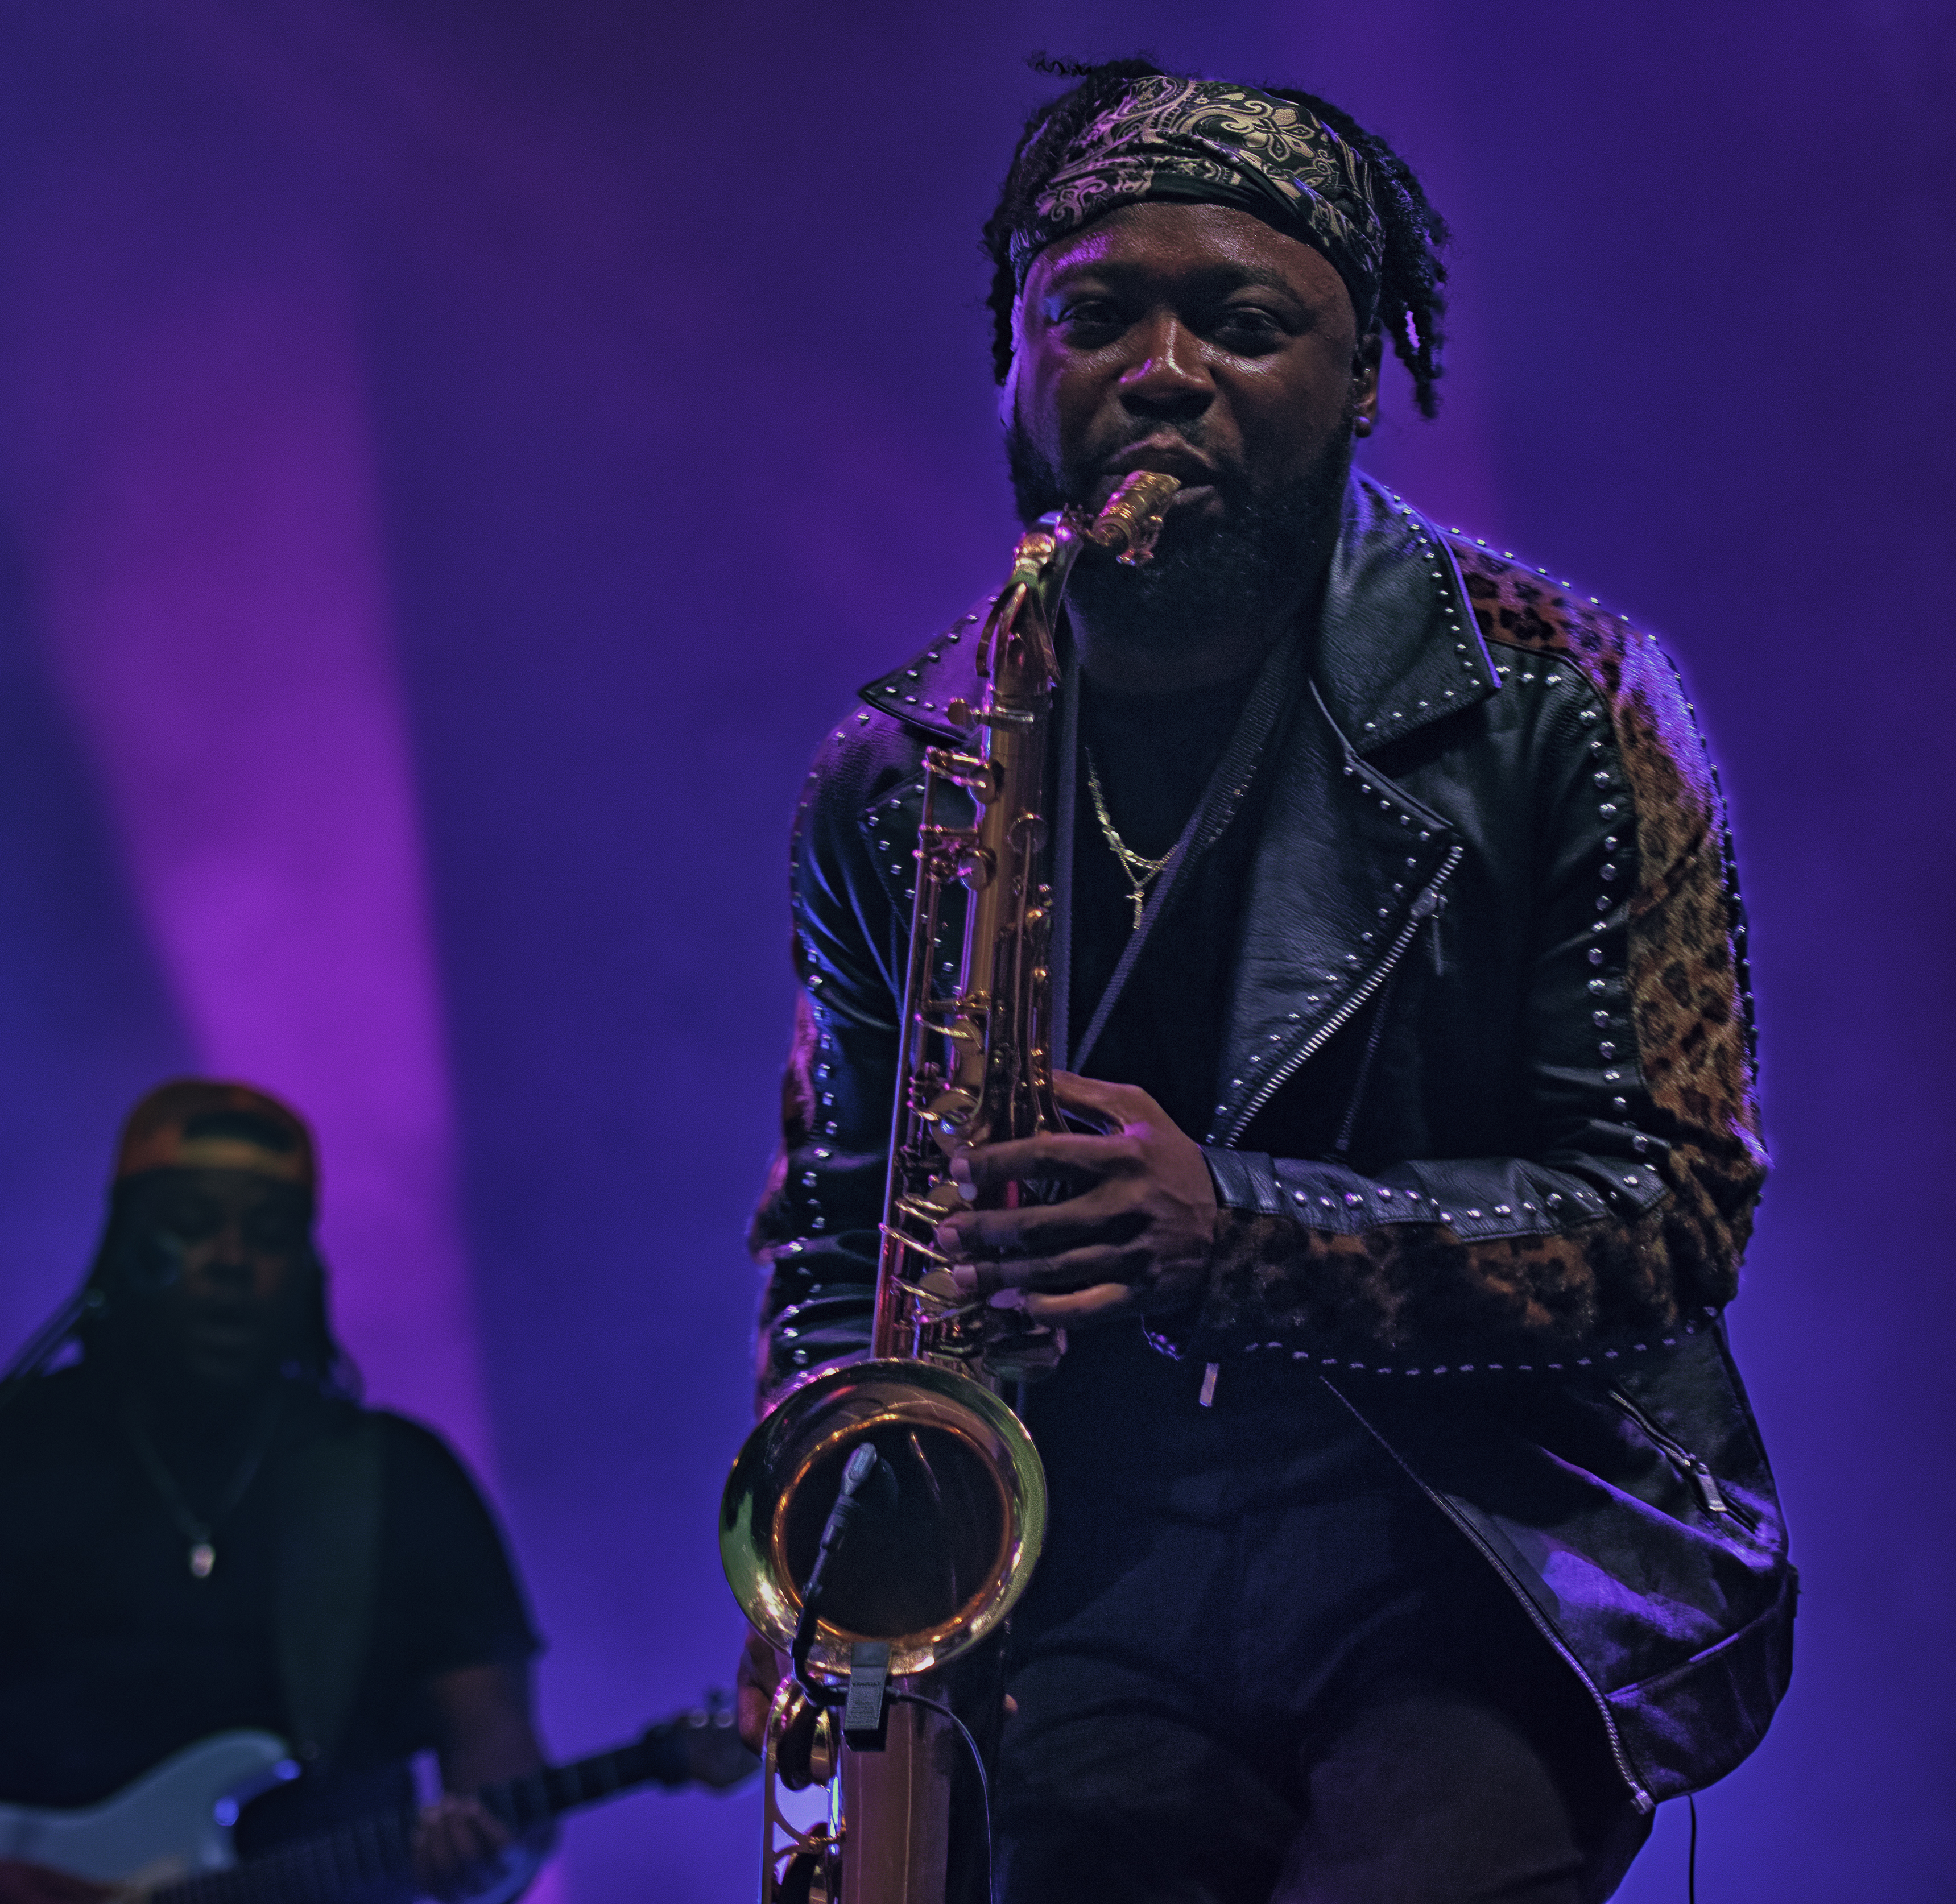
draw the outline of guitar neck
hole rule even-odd
[[[480,1788],[474,1795],[491,1813],[519,1832],[570,1811],[598,1802],[659,1779],[662,1756],[658,1748],[670,1729],[663,1726],[631,1744],[556,1766],[545,1766],[533,1773]]]
[[[409,1868],[419,1806],[409,1805],[377,1814],[282,1846],[248,1864],[180,1880],[151,1893],[149,1904],[329,1904],[351,1887],[375,1882]],[[481,1787],[472,1795],[518,1834],[579,1808],[601,1802],[670,1775],[659,1748],[671,1728],[661,1726],[629,1745]]]

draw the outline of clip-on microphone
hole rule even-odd
[[[844,1706],[844,1737],[857,1749],[875,1749],[883,1743],[884,1694],[888,1677],[889,1647],[886,1642],[862,1641],[852,1645],[848,1689],[844,1695],[815,1685],[807,1674],[807,1657],[816,1633],[822,1594],[830,1566],[842,1545],[851,1521],[864,1504],[865,1492],[874,1477],[882,1482],[879,1493],[893,1495],[894,1474],[871,1443],[864,1442],[853,1452],[846,1464],[840,1491],[823,1528],[816,1561],[806,1587],[790,1652],[793,1676],[805,1697],[818,1707]]]

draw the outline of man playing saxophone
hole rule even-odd
[[[1375,419],[1388,342],[1430,416],[1440,364],[1443,225],[1403,161],[1336,109],[1308,95],[1183,78],[1136,60],[1087,68],[1028,125],[987,231],[1007,451],[1022,518],[1097,507],[1137,471],[1178,479],[1152,563],[1081,556],[1060,620],[1048,856],[1054,1096],[1078,1127],[957,1149],[935,1247],[957,1290],[1066,1333],[1065,1354],[1025,1404],[1051,1492],[1045,1553],[1014,1616],[995,1801],[995,1895],[1012,1904],[1117,1896],[1133,1904],[1607,1897],[1648,1833],[1655,1804],[1722,1776],[1756,1744],[1787,1677],[1793,1581],[1772,1482],[1720,1326],[1762,1177],[1740,910],[1718,790],[1674,673],[1649,637],[1542,572],[1445,532],[1351,467]],[[905,985],[924,749],[960,742],[983,603],[864,693],[820,753],[797,824],[793,896],[801,997],[780,1158],[753,1233],[768,1276],[759,1345],[763,1399],[865,1347]],[[756,1646],[743,1666],[743,1722],[755,1734],[779,1664]]]

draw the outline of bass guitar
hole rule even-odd
[[[266,1731],[238,1730],[219,1734],[178,1752],[106,1800],[88,1807],[60,1810],[0,1805],[0,1858],[141,1895],[149,1904],[331,1904],[347,1890],[409,1870],[420,1808],[404,1805],[287,1843],[241,1865],[232,1847],[232,1830],[245,1804],[301,1773],[285,1742]],[[655,1783],[674,1789],[692,1783],[723,1789],[744,1781],[759,1762],[737,1739],[732,1712],[716,1702],[654,1725],[631,1744],[481,1788],[472,1795],[514,1833]]]

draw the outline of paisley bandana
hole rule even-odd
[[[1032,219],[1011,235],[1010,254],[1017,285],[1021,291],[1035,255],[1055,239],[1122,205],[1149,199],[1221,203],[1248,211],[1321,252],[1346,282],[1363,335],[1374,323],[1385,240],[1370,167],[1358,152],[1305,108],[1247,87],[1163,76],[1138,79],[1071,142],[1035,203]]]

